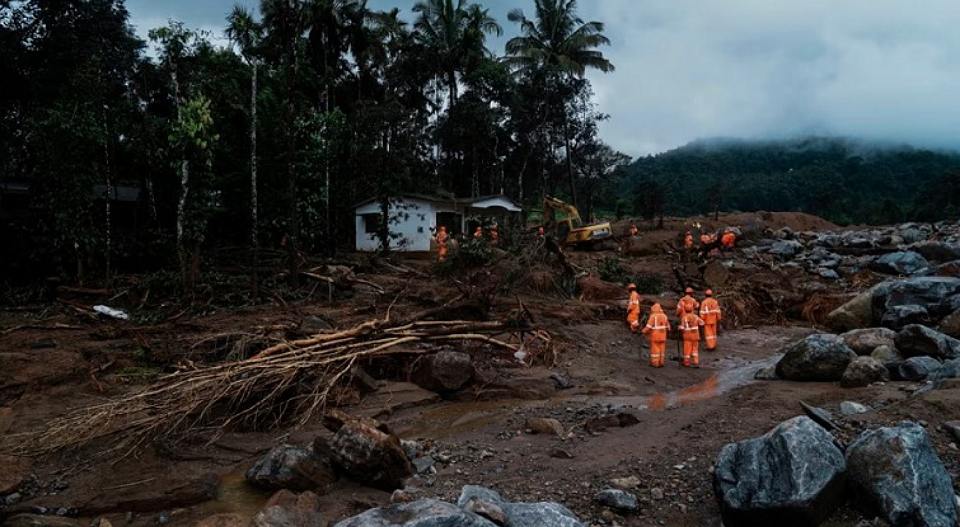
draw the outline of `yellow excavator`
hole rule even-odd
[[[545,231],[554,234],[563,245],[581,248],[591,248],[612,237],[612,229],[609,222],[584,225],[577,208],[574,206],[554,197],[546,196],[543,203],[543,218]]]

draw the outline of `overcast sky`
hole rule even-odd
[[[601,128],[604,140],[632,156],[660,152],[703,137],[780,138],[806,134],[837,135],[939,148],[960,148],[960,0],[679,0],[580,0],[581,18],[604,22],[612,45],[603,50],[618,69],[610,74],[590,73],[600,111],[612,116]],[[141,34],[173,17],[193,27],[207,29],[222,42],[223,19],[235,0],[126,0],[133,24]],[[507,33],[489,46],[502,54],[504,41],[516,31],[506,19],[508,10],[518,6],[531,14],[532,0],[484,0]],[[413,0],[370,0],[374,8],[398,6],[408,12]],[[258,0],[239,0],[242,5],[255,6]]]

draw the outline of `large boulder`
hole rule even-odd
[[[928,324],[930,321],[930,314],[924,306],[918,305],[904,305],[900,306],[892,306],[881,317],[880,324],[885,328],[892,330],[899,330],[908,325],[917,324]]]
[[[468,384],[474,375],[474,366],[471,356],[467,353],[452,351],[440,351],[421,360],[413,373],[411,380],[423,388],[440,393],[451,393],[461,389]]]
[[[583,527],[583,525],[571,511],[562,505],[550,502],[530,503],[510,503],[493,490],[482,486],[468,485],[463,487],[457,503],[460,507],[469,508],[471,503],[485,503],[494,505],[505,513],[506,518],[505,527]]]
[[[960,310],[958,310],[944,318],[940,323],[937,329],[942,333],[956,339],[960,339]]]
[[[335,474],[328,462],[320,456],[316,455],[311,449],[290,445],[280,445],[270,450],[253,465],[245,474],[246,480],[258,488],[273,490],[285,489],[298,490],[322,489],[336,480]]]
[[[892,525],[951,527],[957,525],[957,516],[953,486],[950,477],[933,448],[923,427],[911,422],[904,422],[895,427],[886,427],[865,432],[847,448],[848,480],[859,504],[873,514],[880,514]]]
[[[434,499],[421,499],[412,502],[395,504],[385,507],[371,509],[356,516],[338,522],[334,527],[497,527],[495,523],[455,505]]]
[[[938,320],[953,312],[951,308],[952,298],[960,293],[960,278],[930,276],[932,277],[918,277],[881,283],[871,288],[873,320],[878,321],[893,307],[912,305],[922,306],[928,313],[932,320]]]
[[[888,380],[889,374],[887,369],[884,364],[869,356],[860,356],[850,362],[843,374],[841,380],[841,386],[846,387],[863,387],[875,382]]]
[[[915,382],[926,380],[929,377],[940,370],[942,365],[940,361],[931,357],[924,356],[920,357],[912,357],[898,364],[895,377],[899,380]]]
[[[874,270],[881,273],[896,275],[912,275],[924,270],[930,266],[929,262],[922,256],[918,253],[911,251],[903,251],[886,254],[882,256],[873,262],[870,267]]]
[[[729,527],[763,525],[816,525],[831,513],[843,500],[845,460],[830,434],[808,417],[800,416],[784,422],[763,436],[726,445],[722,448],[716,460],[713,485],[720,504],[723,524]]]
[[[312,492],[304,492],[298,495],[286,490],[281,490],[273,495],[268,501],[262,510],[255,515],[252,521],[252,527],[312,527],[324,524],[320,511],[321,507],[320,498]]]
[[[317,437],[314,442],[314,450],[318,452],[326,452],[335,467],[345,476],[351,479],[382,490],[392,490],[402,487],[404,480],[414,474],[415,470],[401,443],[400,439],[385,426],[371,419],[352,418],[341,413],[333,413],[327,415],[327,427],[335,431],[333,437],[328,441],[321,437]]]
[[[793,257],[803,250],[803,245],[799,242],[795,240],[783,240],[773,243],[767,251],[769,253],[777,256],[783,259],[788,259]]]
[[[852,349],[858,355],[869,355],[878,347],[883,345],[894,346],[894,341],[896,336],[896,332],[887,328],[880,327],[878,328],[871,328],[857,329],[849,331],[840,335],[846,345]]]
[[[905,357],[920,356],[929,356],[941,359],[950,359],[960,357],[960,341],[922,325],[910,325],[903,328],[897,335],[895,341],[896,347]]]
[[[874,295],[872,289],[858,295],[828,314],[826,318],[826,324],[835,331],[841,332],[846,331],[873,326],[873,302]]]
[[[922,241],[911,246],[910,250],[920,254],[927,260],[937,262],[945,262],[960,259],[960,244],[954,244],[937,241]]]
[[[783,351],[784,355],[777,364],[776,373],[780,378],[797,381],[836,381],[840,379],[850,362],[858,356],[844,342],[839,336],[830,334],[814,334],[786,347]]]

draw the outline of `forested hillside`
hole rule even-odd
[[[956,217],[960,212],[960,154],[917,149],[905,146],[873,145],[846,139],[812,137],[803,139],[776,141],[703,140],[661,154],[638,159],[625,170],[625,186],[634,189],[630,205],[637,214],[651,217],[663,210],[668,214],[690,215],[720,210],[740,210],[801,211],[816,214],[839,224],[860,223],[883,224],[909,220],[936,220]]]

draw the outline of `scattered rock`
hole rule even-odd
[[[839,406],[841,414],[848,416],[866,413],[870,411],[870,408],[859,403],[851,401],[842,401]]]
[[[915,382],[924,380],[940,369],[941,363],[937,360],[931,357],[912,357],[898,364],[896,377],[900,380]]]
[[[895,346],[896,331],[886,328],[881,327],[879,328],[868,328],[852,330],[840,335],[847,346],[860,356],[866,355],[870,355],[877,347],[885,345],[892,347]]]
[[[663,500],[664,496],[663,490],[660,488],[658,488],[654,487],[656,488],[652,488],[650,492],[652,500],[657,501]]]
[[[850,485],[861,506],[872,512],[879,513],[892,525],[935,526],[953,526],[958,523],[952,482],[950,477],[930,443],[925,429],[916,423],[904,422],[895,427],[880,428],[863,433],[847,449],[847,462]]]
[[[552,372],[550,378],[555,382],[557,390],[563,390],[570,389],[574,387],[574,385],[567,376],[557,372]]]
[[[284,444],[273,448],[257,461],[245,474],[246,480],[257,487],[270,490],[288,489],[295,490],[306,490],[320,488],[324,488],[336,480],[335,473],[327,461],[317,456],[311,449]]]
[[[850,362],[857,356],[844,342],[839,336],[828,334],[814,334],[785,348],[784,355],[776,365],[776,373],[780,378],[797,381],[835,381],[840,379]]]
[[[714,489],[720,501],[723,522],[727,527],[782,524],[788,517],[792,525],[816,525],[830,514],[843,500],[845,461],[843,454],[835,445],[833,436],[809,418],[801,416],[784,422],[763,436],[724,446],[717,457],[714,474]]]
[[[871,354],[870,356],[884,365],[891,363],[899,362],[903,360],[903,358],[893,346],[878,346]]]
[[[415,471],[397,436],[389,432],[388,428],[375,421],[339,416],[330,426],[335,429],[335,434],[328,444],[321,436],[314,441],[314,452],[328,452],[334,466],[349,478],[376,488],[390,491],[402,487],[404,480],[413,475]]]
[[[869,356],[860,356],[851,361],[844,372],[841,378],[841,386],[849,388],[854,387],[863,387],[875,382],[884,381],[889,379],[889,374],[887,369],[884,364]]]
[[[574,455],[567,451],[559,448],[554,448],[549,452],[549,456],[553,458],[562,459],[574,459]]]
[[[921,356],[929,356],[941,359],[950,359],[960,357],[960,341],[925,326],[917,325],[911,325],[904,327],[896,336],[896,349],[906,357]]]
[[[525,428],[529,429],[535,434],[552,434],[561,437],[564,433],[564,428],[558,419],[551,418],[528,418],[525,424]]]
[[[458,391],[468,384],[473,377],[475,371],[472,359],[469,354],[453,351],[440,351],[421,360],[411,376],[411,380],[416,384],[426,389],[440,393],[450,393]]]
[[[307,491],[299,494],[295,494],[287,490],[281,490],[273,495],[268,501],[262,510],[255,515],[252,521],[252,527],[312,527],[325,524],[320,512],[321,506],[320,498],[312,492]]]
[[[480,516],[449,503],[433,499],[421,499],[408,503],[395,504],[385,507],[370,509],[365,512],[337,523],[334,527],[484,527],[494,527],[494,523]]]
[[[939,262],[945,262],[953,260],[960,259],[960,244],[950,244],[938,241],[921,241],[912,245],[910,249],[930,261]]]
[[[508,520],[506,514],[500,506],[496,503],[476,498],[472,498],[462,507],[466,510],[487,519],[500,526],[506,525]]]
[[[773,243],[767,251],[769,253],[777,256],[783,259],[788,259],[793,257],[799,253],[803,249],[803,245],[799,242],[795,240],[784,240]]]
[[[901,275],[911,275],[919,272],[929,267],[929,263],[923,256],[916,252],[910,251],[903,251],[885,254],[873,262],[870,267],[875,271],[886,274]]]
[[[925,308],[932,320],[938,320],[953,312],[956,308],[951,309],[951,297],[960,294],[960,278],[944,277],[917,277],[907,279],[881,283],[871,289],[873,318],[878,320],[888,311],[897,306],[917,305]]]
[[[594,496],[595,501],[603,505],[619,511],[628,512],[635,512],[640,509],[637,498],[632,494],[619,489],[605,489]]]
[[[585,527],[571,511],[562,505],[548,502],[534,503],[509,503],[496,492],[482,486],[468,485],[463,487],[457,504],[462,507],[472,500],[477,499],[497,505],[503,510],[507,517],[506,525],[510,527]]]
[[[630,477],[619,478],[615,478],[610,480],[610,484],[614,487],[624,490],[630,490],[635,488],[639,486],[641,482],[638,477],[634,476],[628,476]]]

